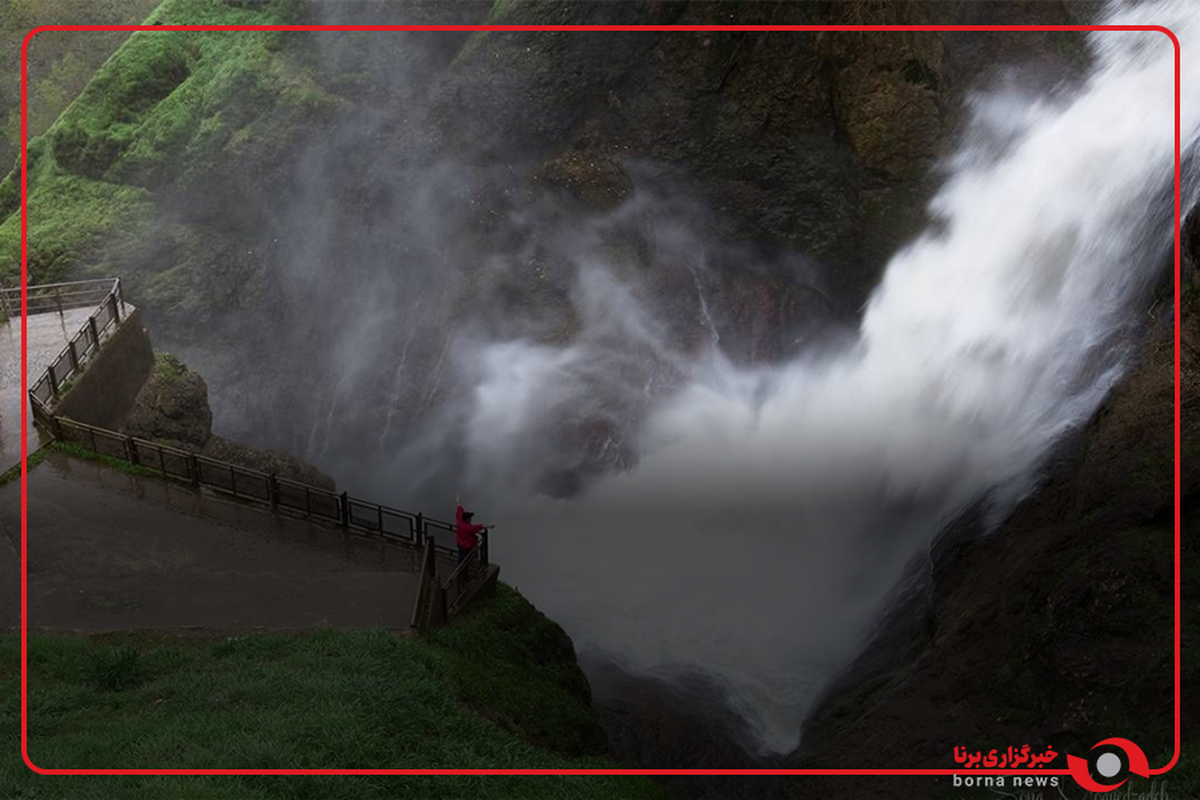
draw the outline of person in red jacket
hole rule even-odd
[[[495,527],[494,525],[472,524],[473,512],[466,511],[461,502],[461,497],[456,497],[456,517],[457,531],[456,538],[458,549],[457,563],[460,564],[471,555],[478,543],[478,534]]]

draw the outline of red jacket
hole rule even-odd
[[[474,548],[478,542],[475,535],[485,530],[486,526],[478,524],[467,523],[463,518],[464,512],[464,506],[458,505],[456,511],[457,535],[457,543],[459,547],[467,549]]]

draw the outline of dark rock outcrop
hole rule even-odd
[[[155,354],[154,367],[138,394],[133,409],[124,422],[123,429],[128,434],[150,440],[171,442],[178,446],[202,448],[211,436],[212,413],[208,403],[207,385],[199,374],[189,369],[174,355],[159,352]]]
[[[997,531],[982,537],[970,523],[948,533],[937,548],[930,592],[921,603],[907,609],[909,640],[881,637],[829,690],[805,728],[801,748],[790,761],[796,766],[849,767],[896,763],[914,767],[953,767],[952,747],[973,742],[998,747],[1027,743],[1079,755],[1109,735],[1133,737],[1157,766],[1169,758],[1173,712],[1173,605],[1174,359],[1169,318],[1145,346],[1141,365],[1116,389],[1095,418],[1059,459],[1046,485],[1025,501]],[[1185,519],[1191,518],[1200,485],[1200,462],[1185,456],[1200,438],[1200,391],[1194,378],[1197,358],[1184,354],[1182,402],[1184,454],[1181,483]],[[896,788],[860,786],[847,795],[832,784],[826,797],[883,798]],[[946,786],[930,781],[911,787],[909,797],[937,796]],[[1200,323],[1192,301],[1182,321],[1193,337]]]
[[[303,460],[287,454],[248,446],[212,434],[212,412],[208,402],[208,390],[204,379],[172,354],[155,353],[154,368],[138,394],[133,409],[122,424],[122,431],[131,435],[202,454],[212,458],[330,490],[336,489],[334,480]]]

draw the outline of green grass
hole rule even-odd
[[[47,447],[42,447],[27,455],[26,459],[27,471],[31,471],[46,458],[50,451]],[[7,470],[0,474],[0,487],[12,481],[20,479],[21,471],[21,466],[19,462]]]
[[[589,691],[581,673],[574,666],[569,642],[559,627],[552,623],[516,591],[500,583],[496,595],[453,625],[438,630],[430,637],[429,666],[447,675],[458,697],[470,707],[485,709],[488,717],[507,730],[520,731],[546,747],[561,752],[603,752],[603,734],[585,705],[572,701]]]
[[[177,478],[163,475],[160,471],[134,464],[119,458],[96,452],[72,442],[52,441],[41,450],[58,452],[69,456],[102,464],[126,474],[158,480],[171,480],[183,483],[187,483]]]
[[[129,262],[136,254],[121,251],[145,239],[159,212],[159,189],[184,194],[216,173],[234,172],[245,158],[257,163],[284,152],[292,134],[336,108],[340,101],[315,82],[308,71],[295,67],[301,49],[284,46],[302,40],[275,32],[144,32],[134,33],[108,59],[49,129],[29,143],[29,270],[32,282],[44,282],[98,271]],[[150,15],[149,22],[200,24],[266,24],[286,22],[295,12],[291,0],[242,7],[215,0],[166,0]],[[19,270],[19,172],[13,172],[0,183],[0,283],[12,283]]]
[[[404,638],[384,631],[318,632],[288,635],[265,633],[215,638],[130,634],[85,637],[31,633],[29,663],[29,752],[34,763],[46,768],[431,768],[611,768],[617,765],[578,743],[591,740],[596,723],[579,698],[561,691],[558,681],[573,668],[566,660],[554,665],[523,659],[540,651],[541,640],[557,637],[557,626],[519,607],[529,605],[505,588],[498,603],[478,609],[467,624],[434,640]],[[612,777],[414,776],[296,777],[39,777],[26,770],[14,746],[0,755],[0,796],[7,798],[347,798],[665,798],[665,793],[649,779]],[[482,652],[487,660],[475,669],[499,671],[534,693],[545,693],[539,712],[557,718],[556,731],[564,737],[555,751],[535,744],[544,734],[534,716],[506,707],[507,698],[490,697],[465,703],[461,659],[477,659]],[[18,675],[19,639],[11,634],[0,638],[0,724],[8,741],[15,742],[19,725]],[[529,623],[518,631],[507,628],[515,612]]]

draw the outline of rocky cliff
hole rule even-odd
[[[260,471],[333,491],[336,487],[334,479],[302,460],[287,454],[255,448],[211,433],[212,411],[208,402],[208,391],[204,378],[170,353],[154,353],[154,366],[137,395],[133,407],[120,426],[124,433]]]
[[[569,252],[587,249],[644,280],[653,296],[707,298],[706,322],[689,299],[662,314],[672,342],[695,352],[716,329],[734,359],[761,364],[793,354],[810,330],[849,327],[888,255],[925,225],[924,207],[966,117],[970,91],[999,82],[1050,91],[1076,80],[1087,62],[1079,37],[1066,33],[633,33],[617,35],[452,32],[382,41],[376,33],[135,36],[49,131],[31,145],[30,270],[35,281],[120,271],[158,330],[211,378],[229,432],[336,464],[336,452],[385,452],[421,427],[460,386],[441,373],[450,318],[468,304],[495,312],[470,321],[485,331],[562,345],[580,336],[582,309],[570,290]],[[1160,764],[1168,744],[1171,666],[1165,629],[1170,587],[1173,365],[1168,300],[1146,322],[1153,329],[1133,372],[1057,462],[1048,483],[990,536],[966,520],[941,541],[929,579],[827,697],[788,764],[834,766],[948,765],[954,744],[1007,744],[1035,729],[1060,751],[1081,752],[1106,734],[1128,732]],[[153,18],[163,22],[435,22],[709,24],[920,24],[1089,22],[1095,5],[1086,2],[604,3],[262,3],[164,2]],[[750,766],[721,715],[696,710],[713,688],[699,681],[680,690],[611,676],[619,699],[601,709],[621,756],[645,766]],[[144,434],[208,448],[211,422],[197,377],[154,382],[136,423]],[[679,783],[688,795],[896,796],[894,786],[781,781],[764,784]],[[0,185],[0,268],[12,276],[17,253],[15,180]],[[583,413],[562,441],[585,453],[615,430],[611,420]],[[1196,315],[1184,317],[1184,414],[1195,407]],[[1185,433],[1185,520],[1196,487]],[[663,724],[652,730],[628,721],[648,707]],[[689,221],[687,248],[671,238],[679,217]],[[922,780],[910,796],[942,790]]]

